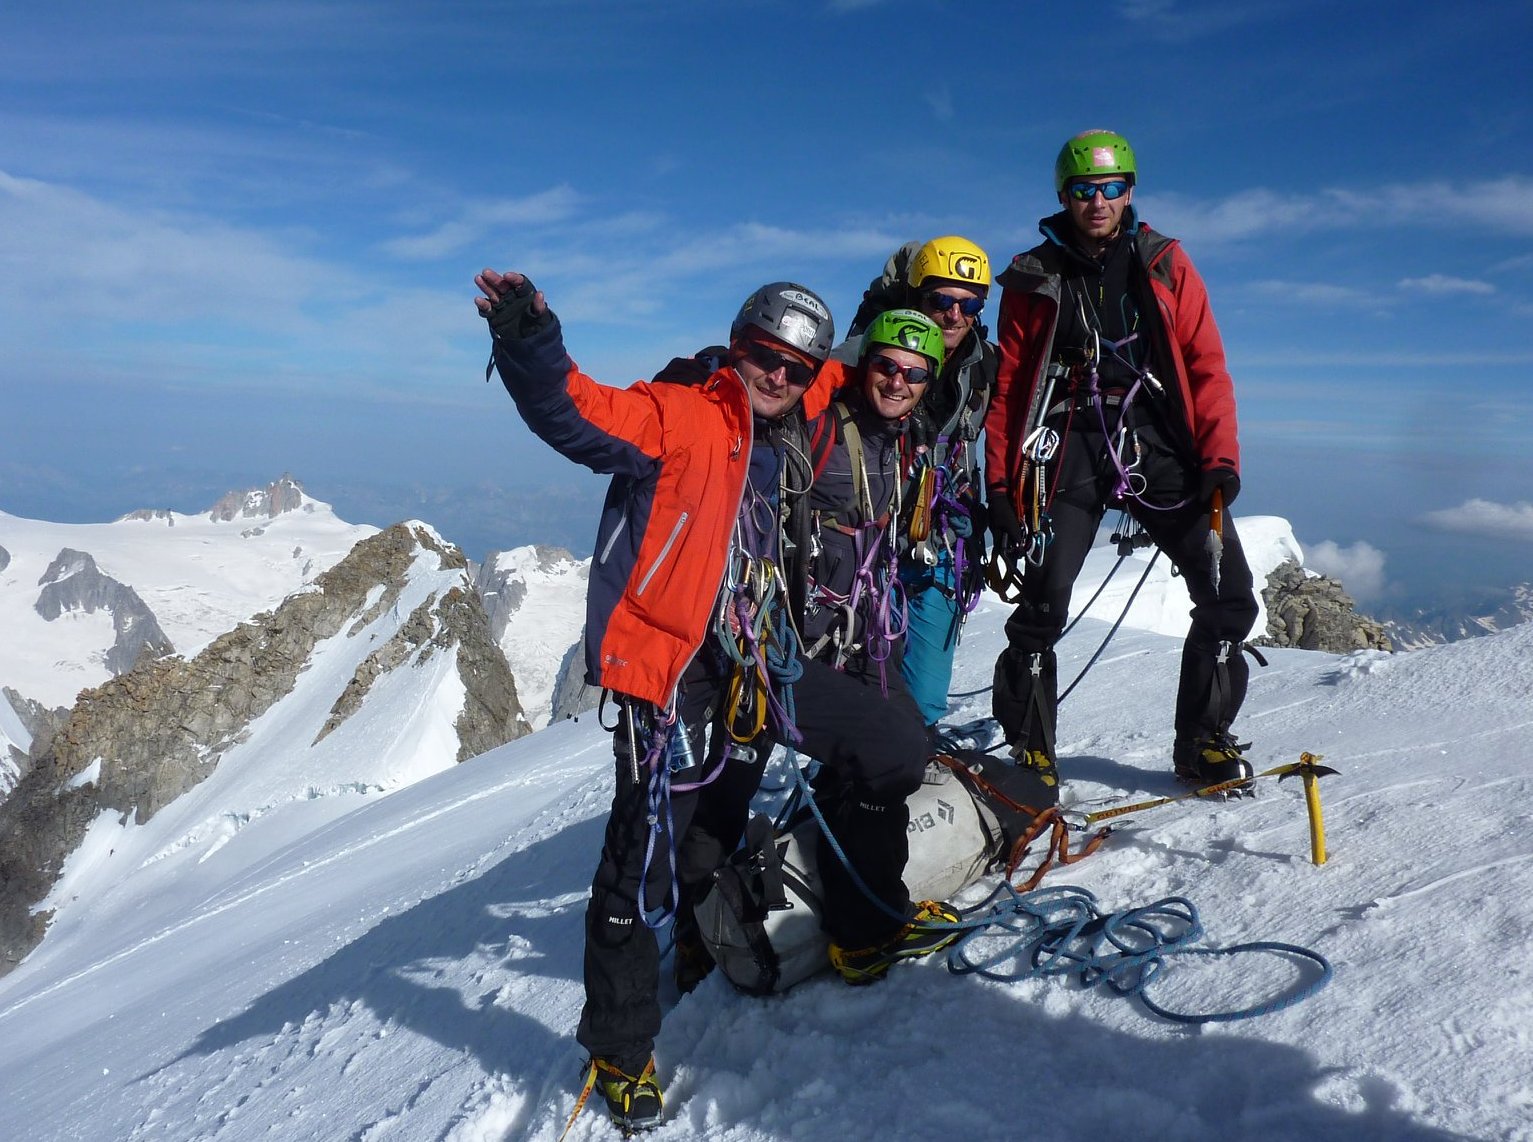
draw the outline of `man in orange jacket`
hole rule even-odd
[[[907,799],[920,785],[926,762],[924,725],[912,701],[807,658],[795,647],[784,519],[810,483],[803,442],[791,440],[799,407],[830,351],[834,330],[828,310],[816,294],[791,282],[774,282],[750,294],[733,322],[726,361],[701,384],[637,383],[624,390],[601,385],[582,373],[565,351],[560,324],[541,293],[521,274],[485,270],[474,279],[484,296],[475,300],[492,333],[495,366],[528,426],[566,457],[613,476],[599,528],[587,599],[587,681],[612,691],[622,712],[614,737],[615,789],[586,917],[585,1003],[576,1037],[591,1055],[587,1078],[623,1130],[649,1129],[663,1117],[652,1047],[660,1028],[658,926],[676,916],[678,985],[696,985],[702,947],[691,912],[714,871],[738,844],[771,743],[793,743],[850,790],[824,811],[846,857],[873,895],[870,899],[847,878],[826,878],[824,923],[832,943],[859,971],[848,982],[871,981],[899,959],[933,952],[956,937],[949,906],[911,901],[905,887]],[[822,861],[838,859],[822,844]]]
[[[1232,521],[1221,515],[1241,489],[1234,391],[1203,281],[1179,245],[1140,222],[1132,205],[1138,166],[1127,140],[1113,132],[1096,129],[1069,139],[1056,160],[1055,187],[1062,210],[1039,223],[1045,241],[1015,259],[997,280],[1003,289],[998,322],[1000,362],[996,397],[986,420],[986,478],[990,524],[997,550],[1022,572],[1021,601],[1007,623],[1008,645],[996,664],[993,710],[1016,756],[1047,772],[1054,769],[1057,689],[1055,644],[1065,628],[1072,587],[1108,505],[1126,510],[1180,569],[1193,603],[1175,710],[1174,768],[1178,778],[1203,785],[1251,775],[1230,727],[1244,699],[1249,671],[1241,650],[1258,612],[1251,574]]]

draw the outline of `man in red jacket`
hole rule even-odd
[[[751,293],[733,320],[726,358],[698,385],[638,382],[624,390],[600,384],[581,372],[565,350],[560,322],[524,275],[486,270],[475,278],[483,296],[475,301],[492,334],[495,366],[529,428],[566,457],[613,477],[599,528],[587,599],[587,681],[610,690],[619,709],[612,802],[586,915],[585,1004],[575,1037],[590,1052],[585,1095],[596,1090],[624,1132],[651,1128],[663,1119],[662,1095],[652,1053],[661,1022],[657,929],[675,916],[678,987],[696,986],[708,965],[691,907],[709,888],[712,873],[738,845],[771,743],[792,744],[820,762],[839,795],[822,808],[842,852],[867,889],[829,868],[839,856],[821,843],[826,927],[836,968],[849,983],[871,982],[896,962],[937,951],[957,937],[956,912],[939,901],[911,901],[906,888],[908,797],[919,788],[926,765],[925,727],[909,694],[844,674],[795,650],[792,554],[786,529],[806,515],[807,439],[793,439],[799,406],[826,404],[812,389],[834,339],[831,315],[818,295],[792,282],[774,282]]]
[[[1044,770],[1054,768],[1057,695],[1055,645],[1066,624],[1072,588],[1107,506],[1126,510],[1181,571],[1193,604],[1175,711],[1174,765],[1177,776],[1200,786],[1251,775],[1230,727],[1244,699],[1249,670],[1241,650],[1258,612],[1250,570],[1232,521],[1222,513],[1241,490],[1234,390],[1203,282],[1179,244],[1140,222],[1131,203],[1138,174],[1134,154],[1121,134],[1095,129],[1068,140],[1056,160],[1055,188],[1063,210],[1039,222],[1045,241],[1015,259],[997,281],[1003,288],[998,321],[1000,360],[997,394],[986,420],[986,470],[990,523],[997,549],[1021,574],[1020,602],[1007,624],[1008,645],[996,665],[993,710],[1017,756]]]

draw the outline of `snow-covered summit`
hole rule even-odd
[[[479,570],[476,581],[496,639],[517,679],[518,693],[534,729],[546,726],[551,718],[554,694],[562,670],[579,639],[583,628],[590,559],[577,560],[565,549],[538,545],[493,553]]]
[[[307,495],[300,483],[285,472],[279,479],[264,487],[228,491],[205,512],[196,514],[205,516],[212,522],[228,522],[244,519],[270,519],[287,512],[308,512],[328,510],[330,506]],[[188,518],[164,509],[140,509],[125,514],[117,521],[160,522],[176,527],[177,521]]]
[[[1128,609],[1123,621],[1126,627],[1177,637],[1186,636],[1191,605],[1182,577],[1175,574],[1169,560],[1157,557],[1154,548],[1136,550],[1109,580],[1108,576],[1117,558],[1111,549],[1098,547],[1088,555],[1088,566],[1077,581],[1072,598],[1072,616],[1091,599],[1105,579],[1108,583],[1085,613],[1087,617],[1111,623]],[[1303,564],[1303,551],[1288,520],[1275,516],[1248,516],[1235,520],[1240,540],[1256,584],[1259,613],[1253,629],[1253,637],[1266,629],[1268,612],[1260,591],[1271,571],[1287,561]],[[1142,579],[1144,583],[1136,597],[1133,592]]]
[[[238,623],[273,606],[338,561],[360,540],[379,529],[338,520],[329,505],[310,497],[288,476],[262,489],[229,493],[207,511],[190,515],[167,511],[135,512],[107,524],[62,524],[26,519],[0,512],[0,545],[10,557],[0,568],[0,685],[51,707],[70,706],[81,689],[99,684],[131,664],[136,648],[124,648],[120,630],[129,611],[138,623],[150,617],[174,651],[188,658]],[[88,593],[76,593],[70,606],[51,605],[43,596],[65,568],[84,569],[87,556],[97,576]],[[63,552],[76,553],[58,564]],[[131,605],[136,598],[145,615]]]

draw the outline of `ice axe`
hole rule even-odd
[[[1222,487],[1216,486],[1211,493],[1209,506],[1210,518],[1210,526],[1205,542],[1205,549],[1210,557],[1210,575],[1213,589],[1216,595],[1220,586],[1224,522],[1224,496]]]

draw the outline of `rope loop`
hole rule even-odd
[[[955,974],[973,974],[1001,982],[1074,975],[1085,988],[1104,983],[1113,993],[1138,1000],[1153,1015],[1187,1025],[1236,1021],[1284,1010],[1316,994],[1334,978],[1334,969],[1321,953],[1292,944],[1264,941],[1243,943],[1224,948],[1190,946],[1205,935],[1196,907],[1184,897],[1170,896],[1152,904],[1115,913],[1102,912],[1088,889],[1071,886],[1052,886],[1023,893],[1004,883],[984,904],[986,923],[976,926],[949,949],[948,968]],[[1268,1000],[1232,1010],[1202,1013],[1174,1011],[1150,998],[1148,988],[1166,973],[1172,955],[1228,956],[1253,952],[1276,954],[1315,965],[1320,970],[1312,978]],[[981,956],[980,943],[996,945]]]

